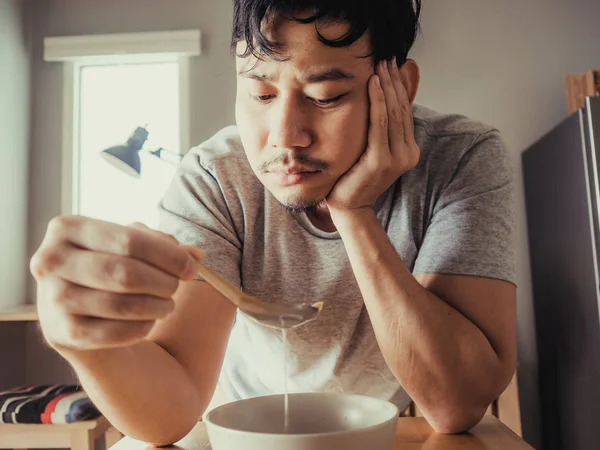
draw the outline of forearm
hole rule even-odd
[[[475,421],[483,415],[487,406],[492,400],[498,383],[493,380],[494,373],[502,373],[502,363],[491,344],[481,330],[464,316],[423,287],[419,283],[406,268],[374,214],[368,213],[337,219],[331,214],[343,240],[374,329],[375,334],[385,360],[400,383],[417,404],[431,423],[436,425],[439,430],[450,431],[464,421],[464,428],[469,428],[471,415]],[[446,422],[449,417],[456,417],[460,412],[464,415],[457,425]]]
[[[83,387],[94,403],[114,426],[127,435],[145,442],[157,445],[172,444],[186,435],[200,418],[210,399],[209,395],[201,399],[198,391],[181,365],[161,347],[150,341],[144,341],[133,346],[93,351],[72,351],[64,350],[60,352],[71,363],[77,374]]]

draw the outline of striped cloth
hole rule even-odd
[[[39,385],[37,386],[26,386],[6,391],[0,392],[0,423],[41,424],[62,424],[95,419],[101,415],[86,394],[79,385]]]

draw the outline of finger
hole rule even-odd
[[[370,109],[370,124],[368,134],[368,139],[369,147],[382,147],[385,151],[389,151],[388,118],[387,114],[386,99],[381,86],[381,81],[379,76],[375,74],[370,78],[369,83]]]
[[[50,223],[48,233],[50,241],[59,241],[68,242],[87,250],[114,254],[137,259],[182,279],[191,279],[195,274],[195,263],[189,256],[178,244],[167,239],[158,239],[155,234],[147,231],[79,216],[69,216],[54,218]]]
[[[414,123],[411,106],[406,85],[406,81],[404,75],[398,67],[396,58],[394,58],[391,66],[390,73],[395,87],[396,95],[399,107],[399,123],[401,124],[402,132],[402,141],[407,145],[411,143],[414,139]]]
[[[204,255],[202,251],[201,250],[197,248],[192,246],[187,246],[185,245],[181,247],[186,251],[195,259],[199,262],[200,262],[204,259]]]
[[[390,145],[389,151],[393,153],[399,147],[401,148],[404,141],[402,117],[398,100],[398,96],[396,90],[396,81],[393,77],[391,65],[387,61],[383,61],[378,69],[382,80],[382,84],[385,96],[388,120],[389,123],[388,128],[389,141]]]
[[[137,222],[129,225],[131,227],[154,234],[155,235],[160,238],[165,239],[170,242],[180,243],[174,236],[152,229],[142,223]],[[202,251],[197,248],[192,246],[180,245],[180,247],[188,253],[194,260],[198,261],[202,261],[204,256]]]
[[[133,258],[107,253],[93,252],[72,246],[62,246],[46,257],[51,262],[48,271],[55,276],[81,286],[93,289],[115,293],[130,294],[146,294],[166,298],[172,297],[179,285],[179,279],[149,264]]]
[[[131,228],[138,229],[138,230],[150,233],[155,236],[164,239],[169,242],[179,244],[179,241],[173,236],[169,234],[153,229],[149,227],[143,223],[139,222],[135,222],[128,225],[127,226]]]
[[[125,321],[111,320],[82,316],[72,316],[62,338],[70,347],[86,349],[90,350],[98,348],[117,347],[135,343],[146,337],[150,332],[155,323],[154,321]]]
[[[174,310],[174,302],[169,298],[156,297],[151,295],[129,294],[117,294],[91,289],[71,283],[61,279],[57,279],[53,284],[46,289],[53,289],[53,297],[58,308],[69,315],[77,315],[108,319],[132,321],[150,321],[162,319]]]

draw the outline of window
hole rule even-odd
[[[151,227],[156,227],[158,219],[156,206],[174,175],[176,164],[189,147],[188,58],[200,52],[200,36],[198,31],[187,32],[138,33],[122,35],[90,36],[46,38],[45,58],[49,61],[60,61],[65,64],[64,85],[63,213],[83,215],[122,224],[142,222]],[[139,178],[135,178],[107,163],[100,155],[103,150],[126,142],[137,127],[145,127],[150,134],[140,153],[141,169]],[[159,158],[149,152],[164,147],[167,156]]]
[[[144,152],[139,153],[142,167],[140,178],[134,178],[106,163],[100,156],[100,151],[125,142],[137,126],[145,126],[150,133],[145,148],[164,148],[179,151],[180,147],[178,63],[168,62],[162,63],[126,64],[82,66],[80,70],[79,108],[78,145],[73,147],[79,151],[74,160],[79,162],[74,174],[77,195],[73,199],[73,212],[92,217],[123,224],[139,221],[153,227],[157,225],[156,203],[163,194],[174,174],[175,166]]]

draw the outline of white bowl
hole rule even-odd
[[[392,403],[365,396],[341,394],[317,393],[289,394],[289,428],[286,434],[284,422],[284,395],[279,395],[247,399],[227,404],[214,409],[204,416],[204,420],[213,450],[392,450],[399,411]]]

